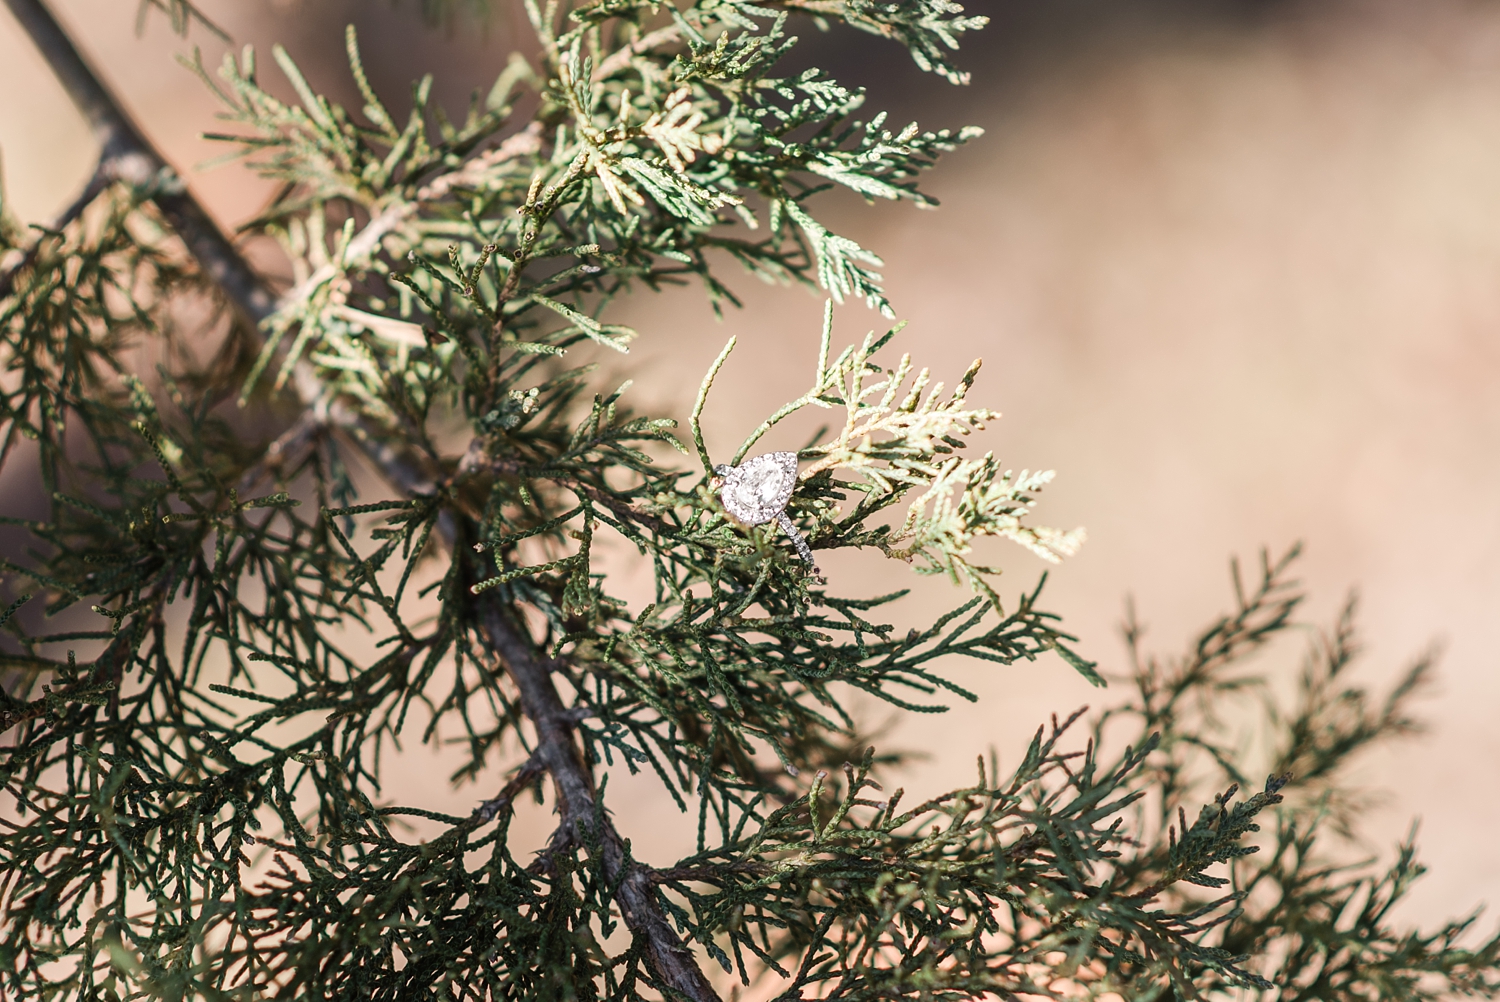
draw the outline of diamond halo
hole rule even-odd
[[[714,473],[723,480],[719,493],[724,509],[736,520],[746,525],[757,525],[774,520],[791,539],[801,559],[817,572],[809,547],[785,511],[796,484],[797,472],[797,455],[791,452],[775,452],[754,457],[735,467],[721,465],[714,468]]]

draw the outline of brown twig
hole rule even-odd
[[[483,802],[474,812],[477,819],[483,822],[489,822],[510,809],[516,796],[547,771],[539,753],[534,752],[494,798]]]
[[[384,237],[395,230],[417,213],[421,203],[440,197],[456,186],[474,180],[479,167],[492,167],[505,161],[537,152],[541,147],[541,129],[539,123],[533,123],[528,128],[505,139],[500,145],[473,158],[457,169],[441,174],[421,187],[412,201],[399,201],[382,209],[351,239],[343,257],[345,264],[365,262],[377,252]],[[289,291],[282,299],[283,304],[294,303],[311,295],[315,290],[338,275],[339,267],[333,263],[326,263]]]
[[[111,181],[105,171],[105,164],[101,161],[91,178],[77,198],[59,215],[50,228],[35,237],[25,251],[22,258],[0,275],[0,299],[12,295],[17,276],[37,261],[46,238],[62,230],[81,215],[84,210],[101,194]]]
[[[109,691],[108,706],[111,717],[118,714],[120,695],[125,670],[134,657],[136,642],[140,639],[143,627],[160,623],[171,582],[167,580],[157,584],[145,600],[144,624],[140,618],[121,625],[111,641],[93,662],[83,683],[74,689],[47,694],[22,706],[0,711],[0,733],[31,720],[46,716],[57,701],[99,692],[107,684]]]
[[[591,77],[594,82],[602,81],[627,66],[634,57],[659,45],[678,40],[680,36],[680,29],[674,24],[650,32],[638,38],[599,62]]]
[[[578,495],[584,496],[608,509],[623,521],[632,521],[665,536],[675,535],[678,529],[659,517],[640,511],[631,505],[575,476],[553,473],[545,478],[561,484]],[[528,471],[526,465],[518,460],[505,458],[485,459],[481,439],[475,438],[458,469],[460,474],[485,466],[494,472],[520,476]]]
[[[243,474],[237,485],[241,494],[247,493],[271,472],[297,465],[327,426],[326,421],[319,418],[315,410],[307,409],[298,419],[267,446],[260,459]]]
[[[768,864],[750,861],[742,861],[730,865],[722,866],[679,867],[652,870],[650,876],[654,883],[699,882],[723,886],[729,882],[729,878],[735,875],[746,875],[754,877],[766,877],[775,872],[774,867]]]

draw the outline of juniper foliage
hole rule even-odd
[[[1262,714],[1271,757],[1252,774],[1246,745],[1213,738],[1262,698],[1244,657],[1289,627],[1299,598],[1275,561],[1180,660],[1143,657],[1132,626],[1125,699],[1086,723],[1052,720],[1011,771],[981,761],[974,784],[908,808],[876,782],[900,757],[875,754],[846,705],[860,691],[910,711],[940,711],[966,658],[1008,666],[1054,655],[1101,684],[1034,591],[1003,603],[973,545],[998,535],[1052,560],[1076,550],[1082,535],[1030,525],[1027,514],[1050,474],[1009,473],[991,455],[965,459],[963,438],[994,415],[969,401],[978,362],[947,392],[907,356],[889,357],[900,327],[839,347],[834,303],[853,296],[888,311],[875,254],[817,221],[814,195],[830,187],[923,204],[919,173],[978,130],[936,131],[855,118],[863,98],[817,70],[782,76],[793,13],[839,22],[902,42],[922,68],[961,83],[951,50],[982,22],[946,0],[527,4],[539,49],[512,59],[460,122],[448,120],[421,79],[404,120],[369,85],[351,29],[347,59],[365,105],[351,112],[314,91],[285,50],[272,53],[298,104],[271,95],[249,50],[203,77],[225,101],[223,140],[284,186],[253,227],[282,241],[296,282],[272,301],[225,242],[199,232],[170,169],[125,173],[107,149],[96,181],[56,227],[31,236],[5,218],[3,462],[39,476],[50,504],[45,518],[5,520],[27,543],[6,558],[0,901],[0,991],[26,999],[716,998],[736,982],[785,1000],[1014,997],[1433,999],[1500,988],[1500,938],[1466,947],[1472,918],[1427,935],[1400,931],[1389,914],[1420,870],[1409,844],[1387,872],[1338,862],[1355,813],[1343,771],[1362,748],[1416,728],[1408,706],[1429,668],[1424,660],[1381,702],[1346,680],[1354,649],[1348,616],[1309,658],[1295,704]],[[760,424],[732,457],[710,457],[699,424],[732,341],[707,373],[686,426],[629,412],[624,389],[595,391],[589,353],[626,350],[635,333],[606,319],[623,292],[696,279],[715,303],[736,302],[721,270],[736,263],[756,275],[821,287],[830,299],[808,390]],[[882,621],[892,601],[818,579],[768,526],[736,526],[716,501],[713,459],[739,463],[775,424],[806,408],[831,412],[835,431],[808,444],[790,511],[815,549],[869,548],[969,590],[952,613],[902,636]],[[608,770],[653,774],[698,830],[695,852],[665,865],[639,861],[609,812]],[[380,777],[405,735],[465,748],[455,780],[501,787],[464,818],[387,800]],[[635,609],[615,595],[593,552],[598,535],[627,540],[651,565],[654,601]],[[517,799],[531,791],[557,813],[544,851],[523,861],[508,839]],[[402,816],[437,824],[436,838],[403,838]],[[177,1],[163,6],[182,27],[202,14]],[[210,299],[226,308],[217,319],[183,309]],[[357,490],[359,463],[382,476]],[[38,0],[7,0],[42,20]],[[268,435],[250,416],[281,415]]]

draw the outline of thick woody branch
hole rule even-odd
[[[537,731],[537,752],[552,777],[563,825],[577,842],[592,841],[600,846],[602,868],[607,882],[618,885],[618,900],[628,928],[646,943],[650,964],[659,981],[692,1002],[718,1002],[718,997],[687,948],[670,925],[657,900],[656,882],[650,869],[628,861],[623,840],[598,805],[592,775],[573,737],[574,720],[562,703],[551,678],[551,666],[539,657],[534,646],[507,618],[498,604],[488,603],[482,626],[520,692],[522,708]]]
[[[253,325],[272,313],[276,300],[176,174],[111,95],[42,0],[5,0],[7,7],[28,34],[76,106],[88,121],[101,148],[99,165],[85,195],[116,179],[139,186],[154,185],[153,201],[205,271]]]
[[[690,1002],[720,1002],[661,908],[650,869],[629,864],[624,841],[596,803],[592,772],[583,759],[573,734],[580,713],[564,708],[551,677],[551,666],[493,602],[484,612],[483,630],[521,694],[522,708],[537,730],[537,758],[553,779],[564,824],[576,838],[587,832],[601,848],[604,874],[619,886],[618,899],[627,927],[647,945],[648,959],[657,981]],[[152,198],[204,270],[252,326],[274,313],[278,301],[110,94],[41,0],[5,0],[94,130],[102,149],[100,167],[90,187],[117,178],[140,184],[156,181]],[[278,440],[265,465],[273,465],[306,445],[324,423],[338,427],[354,440],[379,473],[395,488],[405,494],[431,494],[438,489],[434,477],[368,429],[358,415],[332,400],[309,366],[302,365],[293,383],[313,418],[304,417]],[[367,227],[367,242],[371,251],[382,235],[403,219],[395,209]],[[440,534],[452,553],[459,531],[451,511],[439,518]],[[511,156],[537,141],[534,129],[503,152]],[[113,647],[100,660],[96,675],[114,665]],[[534,777],[525,765],[516,779]],[[250,475],[257,478],[266,471],[257,467]]]

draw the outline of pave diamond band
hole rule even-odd
[[[776,516],[777,523],[790,539],[794,546],[800,558],[812,569],[815,574],[820,573],[815,563],[809,545],[784,510]]]
[[[793,452],[775,452],[754,457],[735,467],[721,465],[714,468],[714,473],[723,480],[720,490],[720,499],[726,511],[737,520],[747,525],[756,525],[774,520],[791,539],[801,559],[816,571],[810,548],[785,511],[796,484],[797,458]]]

